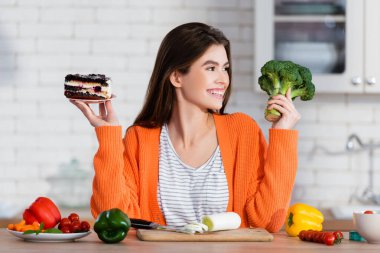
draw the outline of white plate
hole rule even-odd
[[[103,102],[111,100],[117,96],[113,94],[112,93],[111,98],[107,99],[80,99],[68,98],[69,100],[76,101],[81,101],[87,103],[105,103]]]
[[[46,242],[68,242],[88,236],[91,232],[91,231],[79,233],[64,233],[60,234],[46,233],[39,233],[38,235],[34,234],[23,234],[23,232],[20,232],[7,229],[8,232],[17,237],[23,239],[27,241]]]

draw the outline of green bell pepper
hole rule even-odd
[[[124,212],[117,208],[114,208],[103,212],[99,214],[95,222],[94,226],[94,230],[97,234],[100,240],[106,243],[116,243],[122,241],[126,237],[128,232],[131,225],[130,219]]]

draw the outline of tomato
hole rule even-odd
[[[305,231],[304,230],[300,231],[300,233],[298,235],[298,236],[300,239],[301,240],[305,241],[303,240],[305,240],[305,235],[304,237]]]
[[[71,233],[70,227],[68,226],[63,226],[60,230],[64,233]]]
[[[75,221],[79,221],[80,219],[79,220],[79,215],[75,213],[71,213],[68,217],[68,218],[71,222]]]
[[[343,238],[343,233],[339,231],[334,231],[333,233],[336,239],[335,238],[335,243],[341,243],[341,241],[344,237]]]
[[[82,232],[86,232],[90,230],[90,224],[86,221],[82,221],[80,225],[81,229]]]
[[[366,214],[374,214],[374,212],[370,210],[367,210],[363,213]]]
[[[307,239],[306,236],[308,235],[308,231],[304,230],[302,230],[299,235],[300,239],[304,241],[308,240]]]
[[[71,233],[73,233],[80,232],[81,230],[81,223],[78,221],[73,221],[71,224],[70,229]]]
[[[316,236],[315,234],[316,239],[315,237],[314,242],[321,243],[323,243],[324,239],[324,237],[325,233],[323,232],[317,232]]]
[[[313,242],[315,242],[316,237],[318,232],[316,231],[308,231],[309,235],[308,238],[307,236],[308,241]]]
[[[325,232],[318,231],[320,232],[316,232],[318,233],[316,241],[318,243],[323,243],[324,241]]]
[[[334,245],[335,239],[335,237],[333,233],[327,232],[324,237],[324,243],[329,246]]]
[[[63,220],[62,218],[59,224],[59,228],[58,226],[59,230],[60,228],[61,227],[69,226],[68,227],[71,225],[71,221],[67,218],[63,218]]]
[[[312,242],[314,241],[315,236],[315,232],[313,231],[307,231],[307,233],[306,240]]]

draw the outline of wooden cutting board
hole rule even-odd
[[[190,235],[192,234],[179,233],[168,231],[159,230],[155,230],[137,229],[137,236],[140,240],[147,241],[211,241],[215,241],[219,242],[223,241],[228,242],[241,242],[245,241],[256,242],[269,242],[273,240],[273,235],[268,232],[264,229],[258,228],[253,229],[245,228],[240,229],[212,232]]]

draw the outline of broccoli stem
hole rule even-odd
[[[275,109],[266,109],[265,112],[265,117],[268,121],[273,122],[277,121],[281,116],[281,113]]]
[[[271,80],[273,84],[273,88],[274,87],[272,96],[274,96],[278,94],[280,90],[281,86],[281,83],[279,78],[277,74],[270,74],[268,75]]]
[[[304,90],[292,90],[291,93],[291,97],[292,99],[296,97],[301,96],[304,94]]]
[[[284,82],[282,82],[280,93],[283,95],[286,95],[287,92],[290,87],[292,87],[292,82],[286,81]]]
[[[281,81],[280,83],[279,79],[276,79],[274,82],[274,87],[273,96],[279,94],[281,85]]]

